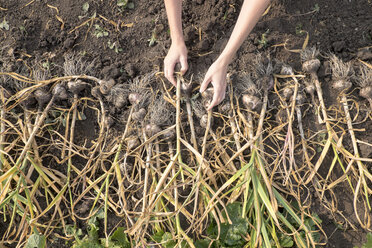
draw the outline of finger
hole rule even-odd
[[[181,70],[181,74],[185,74],[188,69],[188,65],[187,58],[184,58],[184,57],[180,59],[181,68],[180,72]]]
[[[175,64],[173,63],[169,66],[170,65],[166,66],[166,68],[165,75],[168,80],[169,81],[175,86],[176,86],[176,82],[174,78],[174,68]]]
[[[212,110],[212,108],[220,103],[220,97],[218,93],[216,91],[213,96],[212,102],[210,104],[208,108],[208,112],[210,110]]]
[[[215,106],[221,103],[225,97],[225,90],[218,85],[214,85],[214,93],[212,101],[208,108],[208,110],[210,110]]]
[[[206,89],[211,81],[211,79],[207,76],[206,76],[203,81],[200,87],[200,92],[203,93]]]

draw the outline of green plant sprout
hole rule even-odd
[[[119,0],[117,1],[117,5],[121,10],[122,12],[125,8],[132,9],[134,8],[134,3],[132,2],[127,1],[129,0]]]
[[[117,248],[128,248],[132,247],[130,242],[124,232],[125,231],[123,227],[119,227],[109,236],[108,240],[108,244],[106,246],[106,238],[99,238],[99,221],[105,218],[103,209],[101,209],[87,221],[88,227],[88,234],[81,238],[82,234],[82,230],[72,226],[68,226],[68,230],[69,234],[73,236],[75,240],[73,241],[72,248],[102,248],[106,247]]]
[[[0,24],[0,28],[3,29],[7,30],[8,31],[10,27],[9,26],[8,22],[4,19]]]
[[[94,36],[98,37],[96,38],[107,37],[109,35],[108,31],[101,27],[100,25],[96,24],[95,25]]]
[[[261,36],[261,38],[258,42],[260,47],[263,48],[265,48],[267,45],[268,40],[267,39],[267,35],[268,35],[270,30],[268,28]]]
[[[367,239],[366,243],[361,246],[362,247],[356,247],[356,246],[353,248],[371,248],[372,246],[372,233],[368,233],[367,235]]]
[[[123,49],[119,47],[118,43],[116,42],[111,42],[110,39],[107,43],[109,48],[112,50],[113,50],[117,53],[123,52]]]

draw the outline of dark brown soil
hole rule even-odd
[[[112,78],[120,82],[125,82],[134,77],[152,71],[162,70],[163,60],[170,45],[169,31],[163,1],[134,1],[134,8],[121,10],[117,5],[117,0],[100,1],[96,0],[34,0],[20,0],[16,1],[0,0],[0,23],[5,20],[9,25],[9,30],[0,27],[0,64],[9,72],[28,72],[27,66],[36,60],[50,68],[50,75],[61,75],[64,54],[72,52],[82,55],[87,61],[94,61],[95,66],[93,76],[106,79]],[[358,58],[371,62],[372,28],[372,2],[368,0],[330,0],[326,1],[308,0],[274,0],[268,12],[257,25],[242,46],[229,69],[234,72],[249,72],[249,63],[257,52],[263,52],[271,55],[271,57],[292,65],[297,71],[301,71],[300,55],[294,51],[302,48],[308,34],[308,46],[317,46],[324,57],[330,51],[346,61]],[[189,49],[189,74],[203,75],[226,44],[240,10],[242,0],[195,0],[184,2],[183,14],[185,39]],[[314,212],[318,213],[323,221],[323,227],[329,238],[327,247],[351,247],[361,244],[365,239],[365,232],[360,228],[356,231],[339,229],[333,218],[318,204],[314,204]],[[95,118],[94,113],[90,113],[87,120],[78,122],[76,139],[91,140],[97,137],[96,130],[90,119]],[[327,106],[337,103],[337,97],[327,83],[331,79],[324,65],[320,71],[320,78],[323,82]],[[346,191],[340,194],[339,204],[344,206],[344,214],[352,218],[353,212],[352,200]],[[372,143],[371,133],[372,123],[368,122],[357,128],[366,128],[365,132],[356,134],[363,140]],[[361,147],[362,156],[371,158],[372,154],[368,147]],[[305,128],[314,129],[313,121],[310,117],[305,120]],[[85,2],[89,2],[89,10],[85,13],[82,7]],[[361,103],[367,102],[355,94],[354,98]],[[94,13],[96,17],[85,23]],[[103,37],[96,37],[100,31]],[[1,221],[0,226],[4,228]],[[114,112],[113,117],[118,113]]]

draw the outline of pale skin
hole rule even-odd
[[[222,52],[213,64],[209,68],[200,87],[200,92],[204,92],[210,83],[211,83],[214,89],[213,99],[208,110],[210,110],[215,106],[222,102],[225,97],[226,87],[226,78],[228,65],[231,63],[237,51],[256,24],[264,11],[270,2],[270,0],[244,0],[244,2],[235,26],[226,46]],[[172,43],[167,55],[164,60],[164,72],[165,76],[172,84],[176,86],[176,81],[174,77],[174,67],[179,63],[181,67],[180,73],[184,74],[188,70],[187,56],[187,49],[184,40],[182,29],[182,20],[181,16],[182,8],[182,0],[164,0],[169,24]]]

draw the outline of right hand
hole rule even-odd
[[[177,63],[180,63],[181,69],[180,71],[182,75],[183,74],[187,71],[188,67],[187,58],[187,50],[186,46],[184,42],[179,42],[181,43],[172,43],[172,44],[164,60],[164,74],[167,79],[175,86],[177,85],[176,81],[174,77],[174,73],[175,67]]]

